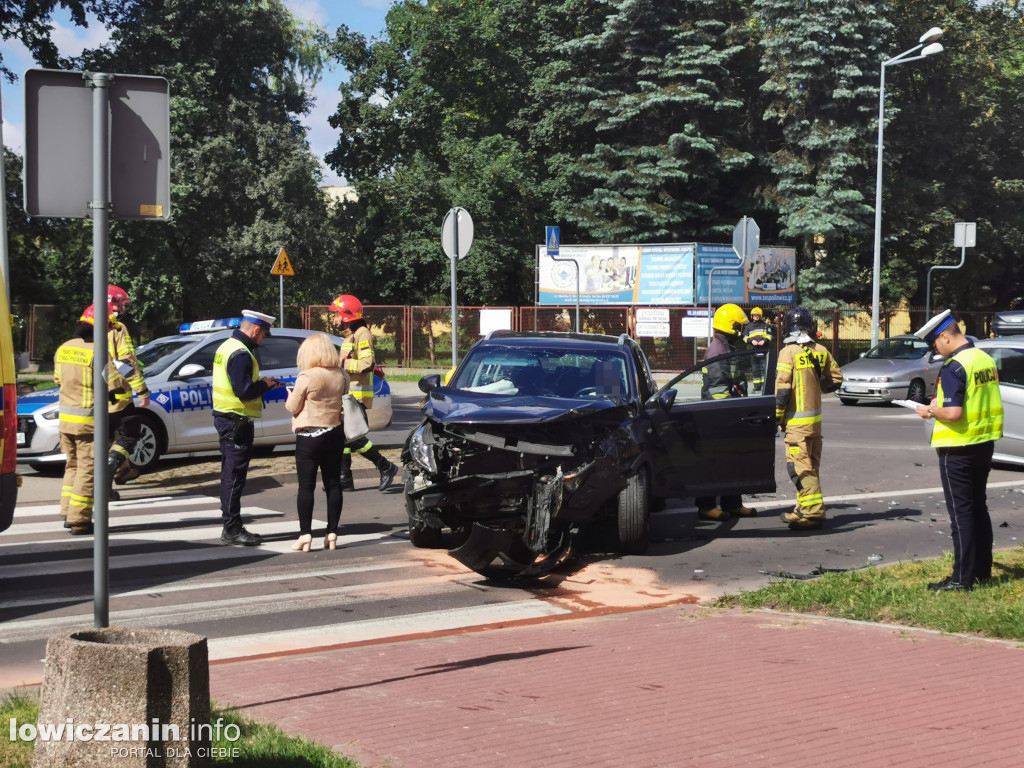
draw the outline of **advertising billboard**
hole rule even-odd
[[[796,260],[795,248],[762,245],[755,257],[738,266],[739,260],[731,245],[694,243],[639,245],[567,245],[561,243],[557,259],[550,256],[545,246],[537,246],[538,305],[567,305],[576,303],[577,271],[579,267],[579,298],[581,305],[683,306],[708,303],[708,276],[712,268],[718,267],[713,276],[713,303],[764,304],[791,304],[795,302]]]

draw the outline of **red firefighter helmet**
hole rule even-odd
[[[119,313],[126,310],[131,304],[130,298],[125,290],[115,285],[108,285],[108,293],[107,297],[108,307],[113,313]]]
[[[357,298],[351,295],[345,294],[337,297],[331,305],[331,309],[338,314],[341,321],[346,323],[361,319],[363,318],[363,305]]]
[[[83,312],[78,322],[84,322],[94,326],[94,305],[89,305]],[[108,314],[108,323],[112,322],[116,319],[113,314]]]

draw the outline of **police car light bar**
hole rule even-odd
[[[179,334],[197,333],[241,327],[242,318],[237,317],[233,318],[205,320],[182,324],[179,329]]]

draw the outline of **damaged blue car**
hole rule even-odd
[[[437,374],[421,378],[423,419],[404,445],[405,495],[412,544],[419,547],[450,546],[450,554],[469,568],[489,577],[544,573],[570,557],[578,533],[597,520],[613,520],[623,554],[644,554],[650,541],[650,512],[666,499],[774,491],[774,352],[761,348],[726,355],[686,370],[658,389],[643,351],[632,338],[585,334],[496,332],[474,345],[445,384]],[[710,365],[726,366],[737,382],[733,398],[708,399],[703,373]]]

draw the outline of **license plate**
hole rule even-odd
[[[26,445],[26,433],[22,432],[17,432],[17,446]]]
[[[865,387],[847,385],[843,388],[845,392],[854,393],[864,393],[868,391]]]

